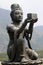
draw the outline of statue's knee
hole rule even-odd
[[[21,51],[22,52],[23,52],[25,47],[24,46],[24,40],[22,39],[18,39],[17,42],[17,50]]]
[[[18,45],[24,45],[25,41],[24,39],[18,39],[17,42]]]

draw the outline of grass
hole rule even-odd
[[[0,61],[7,60],[8,58],[7,53],[0,53]]]
[[[8,60],[8,58],[7,53],[0,53],[0,61],[7,60]],[[43,50],[39,50],[41,51],[37,51],[37,52],[39,56],[39,57],[43,58]]]
[[[43,58],[43,50],[41,50],[37,51],[37,52],[39,56],[39,57]]]

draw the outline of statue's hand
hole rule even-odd
[[[37,19],[32,19],[32,22],[35,23],[38,21],[38,17]]]
[[[30,21],[31,23],[32,19],[27,19],[29,18],[25,19],[25,22],[29,23]]]

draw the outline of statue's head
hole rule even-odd
[[[23,17],[23,12],[20,6],[18,5],[20,4],[12,4],[11,7],[11,11],[10,15],[12,19],[13,23],[17,23],[18,24],[22,21]]]

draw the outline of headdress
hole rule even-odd
[[[18,10],[22,10],[20,6],[18,5],[20,4],[12,4],[11,7],[12,12],[14,9],[14,11],[20,9]]]

